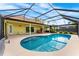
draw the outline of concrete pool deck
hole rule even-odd
[[[10,40],[10,43],[7,43],[5,40],[5,46],[4,55],[2,56],[79,56],[79,37],[76,35],[71,35],[71,37],[69,41],[68,42],[67,46],[62,49],[58,51],[50,52],[36,52],[25,49],[20,45],[20,41],[24,38],[28,37],[30,35],[18,35],[14,36],[11,36],[6,40]],[[33,34],[33,36],[37,35],[38,34]],[[38,35],[40,35],[39,33]]]

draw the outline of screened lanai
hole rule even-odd
[[[22,16],[22,17],[25,21],[27,17],[28,20],[34,21],[32,20],[38,21],[36,20],[41,20],[42,23],[48,25],[49,25],[50,29],[50,32],[58,32],[58,30],[60,34],[62,31],[68,32],[66,31],[73,31],[74,28],[74,32],[76,32],[79,36],[79,6],[78,8],[79,4],[78,3],[74,4],[76,3],[70,3],[72,4],[66,3],[3,3],[5,4],[0,4],[0,15],[4,18],[14,17],[18,16]],[[0,34],[3,30],[0,28],[0,32]],[[1,25],[0,27],[2,26],[4,25]],[[3,19],[2,21],[4,21]]]
[[[79,3],[0,3],[0,55],[18,55],[16,56],[23,55],[30,55],[28,56],[33,55],[50,55],[54,56],[53,55],[57,56],[61,55],[65,56],[63,55],[79,55],[79,51],[78,53],[79,48],[78,47],[79,43],[78,38],[79,40]],[[25,48],[21,45],[21,42],[23,42],[23,45],[27,46],[29,49],[29,47],[33,48],[37,50],[49,50],[45,53],[35,52],[33,51],[33,52],[27,49],[23,49]],[[57,52],[52,53],[54,52],[47,53],[50,50],[53,50],[55,48],[57,50],[59,50],[59,46],[60,48],[65,46],[67,43],[67,46],[61,50]],[[68,36],[67,38],[64,36]],[[24,40],[25,42],[21,41]],[[40,49],[41,48],[43,47],[43,49]],[[32,50],[34,49],[30,49]],[[54,36],[55,35],[57,36]],[[72,38],[69,38],[70,37]],[[28,43],[30,44],[27,44]]]

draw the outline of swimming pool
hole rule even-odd
[[[71,36],[70,35],[62,34],[50,34],[52,35],[39,36],[34,36],[26,38],[23,39],[23,41],[22,39],[20,43],[23,48],[34,51],[44,52],[48,52],[55,51],[59,50],[63,48],[67,45],[67,41],[69,40]]]

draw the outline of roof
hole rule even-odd
[[[23,15],[16,15],[18,16],[8,17],[10,16],[6,17],[2,16],[5,18],[17,19],[20,20],[33,22],[37,23],[41,23],[42,25],[43,21],[38,19],[32,19],[34,20],[27,18],[25,18],[25,20]]]
[[[20,15],[19,18],[18,17],[12,18],[12,17],[6,17],[6,18],[3,17],[5,20],[12,20],[12,21],[25,22],[26,23],[38,24],[38,25],[47,25],[39,22],[36,22],[36,21],[27,21],[27,20],[24,20],[20,18]],[[20,18],[20,19],[19,18]]]

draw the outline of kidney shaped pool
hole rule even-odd
[[[22,39],[20,43],[23,48],[34,51],[44,52],[48,52],[55,51],[59,50],[63,48],[67,45],[67,41],[69,40],[71,36],[70,35],[62,34],[50,34],[52,35],[39,36],[34,36],[26,38],[23,39],[23,41]]]

